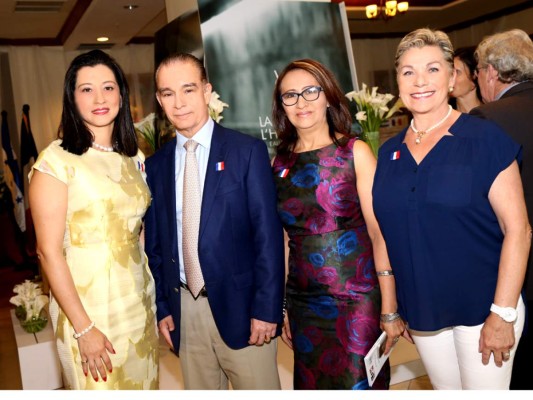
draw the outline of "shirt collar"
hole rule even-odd
[[[209,117],[207,121],[201,128],[191,139],[195,140],[201,146],[208,150],[210,149],[211,140],[214,127],[214,121]],[[177,145],[178,149],[182,149],[184,144],[190,139],[181,134],[176,129]]]
[[[494,101],[498,100],[508,91],[513,87],[523,82],[514,82],[508,85],[508,86],[498,93],[499,94],[495,97]]]

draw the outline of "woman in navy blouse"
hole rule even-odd
[[[395,281],[399,315],[404,319],[435,389],[509,389],[514,353],[523,329],[525,312],[521,294],[531,237],[518,166],[522,149],[495,124],[452,110],[448,103],[448,96],[454,85],[453,49],[449,39],[443,32],[420,29],[404,36],[397,50],[395,63],[400,97],[413,116],[410,126],[380,148],[373,190],[374,209],[385,240]],[[393,329],[383,322],[382,327],[387,331]]]

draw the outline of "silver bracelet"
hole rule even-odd
[[[378,271],[376,272],[377,276],[394,276],[394,274],[392,270],[385,270],[383,271]]]
[[[399,313],[395,312],[393,313],[381,314],[380,317],[380,321],[384,323],[387,323],[392,322],[400,318],[400,317]]]
[[[88,327],[84,329],[80,332],[79,333],[75,333],[73,334],[73,338],[77,340],[78,339],[87,333],[95,326],[95,322],[93,321]]]

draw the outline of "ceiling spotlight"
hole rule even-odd
[[[105,42],[109,41],[109,38],[107,37],[98,37],[96,40],[99,42]]]
[[[139,7],[138,5],[132,4],[128,4],[130,5],[126,5],[122,8],[132,11],[130,10],[133,10]]]
[[[378,14],[378,5],[374,4],[366,6],[366,15],[368,19],[376,18]]]
[[[398,2],[397,7],[397,9],[399,13],[403,13],[407,11],[409,7],[409,5],[408,1],[401,1],[403,2]]]
[[[376,18],[380,16],[384,19],[387,20],[395,16],[397,13],[402,14],[406,12],[409,7],[409,3],[406,1],[402,1],[400,2],[391,0],[387,1],[381,0],[377,4],[373,4],[366,6],[366,15],[368,19],[372,19]]]

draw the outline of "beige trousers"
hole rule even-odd
[[[236,350],[229,348],[222,339],[215,324],[207,297],[198,297],[195,301],[188,290],[181,289],[181,316],[180,331],[181,335],[179,356],[183,374],[185,389],[202,390],[224,390],[229,388],[228,381],[233,389],[248,390],[277,390],[281,389],[280,381],[277,366],[277,339],[273,339],[270,343],[259,346],[248,346],[242,349]]]

